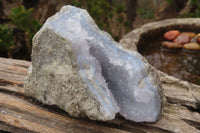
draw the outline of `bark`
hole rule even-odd
[[[133,28],[133,24],[132,24],[136,16],[137,10],[137,0],[127,0],[127,19],[130,25],[131,30]]]
[[[179,13],[185,6],[188,0],[172,0],[172,3],[170,4],[167,3],[162,5],[159,10],[157,14],[156,13],[157,19],[163,20],[162,19],[177,17],[178,14],[179,16]]]
[[[71,117],[65,112],[61,110],[54,106],[48,106],[43,104],[24,94],[23,83],[30,62],[10,59],[0,58],[0,131],[3,131],[19,133],[33,133],[37,132],[46,133],[44,132],[53,133],[63,133],[68,132],[83,133],[126,133],[130,132],[135,133],[189,133],[200,133],[200,87],[196,85],[188,85],[187,82],[181,81],[172,77],[168,76],[160,71],[160,76],[165,97],[166,97],[166,101],[163,107],[163,113],[161,119],[154,123],[137,123],[126,120],[120,116],[117,116],[115,120],[105,122],[93,121],[86,118],[75,118]]]

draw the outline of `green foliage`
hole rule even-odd
[[[81,2],[73,0],[72,2],[72,6],[73,5],[77,7],[81,7]]]
[[[165,1],[169,4],[172,4],[173,0],[167,0]]]
[[[198,0],[191,0],[191,4],[190,2],[191,5],[196,5],[199,9],[200,7],[200,1]]]
[[[92,16],[100,28],[105,29],[111,30],[109,29],[110,27],[108,20],[110,18],[112,18],[112,9],[107,0],[87,0],[86,5],[86,7],[91,16]],[[110,13],[111,11],[111,15]]]
[[[200,1],[198,0],[191,0],[191,3],[190,3],[193,8],[194,6],[195,10],[193,12],[185,13],[187,14],[182,14],[181,17],[190,17],[199,18],[200,16]]]
[[[124,12],[125,8],[125,6],[121,4],[117,5],[116,6],[116,12],[119,14],[123,12]]]
[[[121,4],[117,5],[113,5],[111,4],[106,0],[89,0],[85,1],[81,0],[73,0],[72,3],[72,5],[83,8],[86,8],[87,10],[100,28],[108,32],[116,38],[116,41],[119,41],[120,36],[121,38],[122,27],[124,27],[128,29],[129,23],[127,22],[124,14],[125,10],[125,6]],[[119,28],[117,30],[117,36],[115,32],[114,34],[111,29],[113,25],[114,22]]]
[[[25,9],[25,7],[23,6],[18,6],[20,7],[12,8],[12,12],[10,16],[8,17],[10,18],[12,23],[20,29],[24,30],[26,32],[36,32],[41,26],[38,21],[37,22],[34,18],[33,20],[32,12],[33,14],[33,10],[32,8],[30,9]]]
[[[181,14],[180,17],[185,18],[196,18],[200,17],[200,12],[198,11],[194,11],[196,12],[184,13],[186,14]]]
[[[149,19],[154,17],[154,15],[153,11],[144,9],[142,8],[138,8],[137,11],[138,14],[142,17],[146,19]]]
[[[26,47],[22,49],[26,49],[25,53],[24,54],[22,53],[20,54],[22,58],[27,59],[31,58],[26,56],[31,54],[31,44],[33,35],[38,31],[41,26],[38,21],[34,19],[32,15],[33,13],[33,9],[25,9],[25,7],[23,6],[17,6],[19,7],[12,8],[11,13],[9,16],[10,20],[10,24],[11,22],[15,27],[17,30],[15,31],[22,31],[22,35],[23,33],[25,34],[20,37],[25,36],[25,38],[20,40],[16,40],[19,36],[19,34],[14,33],[13,30],[6,25],[0,25],[0,48],[6,50],[9,57],[12,57],[14,53],[15,54],[21,50],[21,46],[25,46]],[[25,39],[25,43],[20,44],[22,43],[20,42],[24,42]],[[18,2],[17,0],[16,2]],[[20,5],[19,3],[18,5]],[[21,43],[18,43],[19,42]],[[18,45],[15,45],[16,44]],[[26,54],[27,53],[29,54]]]
[[[7,27],[9,26],[4,25],[0,25],[0,47],[6,49],[4,50],[9,50],[14,46],[13,31],[12,30]]]
[[[32,38],[35,33],[39,30],[41,26],[37,20],[33,19],[32,12],[33,14],[33,10],[32,8],[28,9],[24,9],[26,8],[23,6],[18,6],[20,7],[12,8],[12,12],[10,16],[8,17],[11,19],[11,23],[12,23],[19,29],[23,30],[25,34],[25,37],[26,45],[28,49],[29,53],[31,53],[31,48]]]
[[[128,28],[130,24],[128,23],[130,22],[126,21],[125,20],[124,25],[127,29]]]
[[[126,20],[124,20],[125,18],[123,15],[125,8],[125,6],[120,4],[121,5],[116,5],[115,9],[114,9],[117,14],[117,19],[119,23],[120,24],[124,24],[122,23]]]

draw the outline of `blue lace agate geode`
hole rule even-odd
[[[159,81],[157,74],[137,51],[130,52],[121,48],[118,43],[113,40],[109,34],[99,29],[86,10],[81,9],[71,6],[64,6],[60,11],[46,21],[42,28],[35,36],[33,41],[32,65],[25,81],[25,89],[26,93],[36,98],[46,104],[54,104],[68,112],[70,115],[78,117],[87,115],[90,119],[101,120],[110,120],[115,118],[115,114],[119,112],[123,116],[127,119],[139,122],[152,122],[157,120],[161,110],[161,101]]]

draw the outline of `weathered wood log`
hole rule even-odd
[[[24,94],[23,83],[30,62],[10,59],[0,58],[0,131],[3,131],[19,133],[28,133],[37,132],[46,133],[44,132],[53,133],[67,132],[84,133],[94,133],[92,132],[101,133],[126,133],[130,132],[139,133],[175,133],[173,132],[182,133],[200,133],[200,87],[196,85],[183,81],[177,79],[160,72],[160,76],[165,97],[166,97],[166,101],[163,106],[163,113],[161,119],[155,123],[137,123],[126,120],[120,116],[119,116],[114,120],[106,122],[93,121],[86,118],[75,118],[71,117],[65,112],[61,110],[54,106],[48,106],[43,104]]]

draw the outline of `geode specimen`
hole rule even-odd
[[[159,80],[155,71],[154,72],[144,58],[138,52],[130,52],[123,49],[113,40],[109,34],[99,29],[86,10],[81,9],[71,6],[64,6],[61,11],[48,19],[38,33],[34,37],[33,41],[32,60],[32,65],[30,68],[24,85],[26,93],[44,103],[51,105],[56,105],[67,112],[71,115],[76,117],[83,116],[87,116],[91,119],[100,120],[110,120],[115,118],[116,113],[119,113],[126,118],[138,122],[144,121],[149,122],[156,121],[161,111],[161,98]]]

